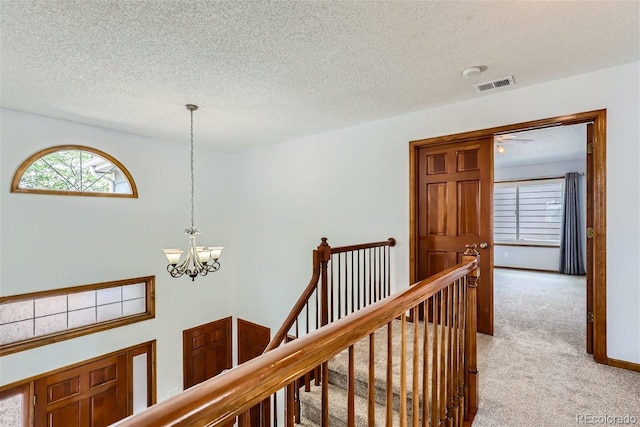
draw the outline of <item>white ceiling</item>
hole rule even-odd
[[[535,164],[568,160],[586,160],[586,147],[587,141],[586,124],[578,124],[574,125],[561,126],[511,133],[504,135],[507,139],[502,142],[504,153],[495,152],[494,157],[494,164],[495,168],[529,164]],[[510,138],[515,139],[510,142]]]
[[[183,105],[189,102],[201,106],[195,116],[196,141],[227,152],[274,143],[492,93],[476,93],[471,85],[511,75],[515,76],[516,88],[639,60],[639,1],[432,1],[416,2],[340,1],[218,2],[163,0],[59,0],[1,0],[1,107],[172,140],[188,140],[188,114]],[[488,68],[484,73],[466,80],[460,70],[473,64]]]

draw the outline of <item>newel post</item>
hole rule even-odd
[[[477,252],[475,244],[468,244],[462,258],[464,263],[476,261],[476,267],[467,276],[466,332],[465,341],[465,396],[466,394],[464,416],[465,420],[473,419],[478,407],[478,385],[477,358],[477,282],[480,275],[479,262],[479,253]]]
[[[329,262],[331,257],[331,248],[327,242],[327,238],[323,237],[320,244],[317,249],[320,256],[321,300],[321,326],[326,326],[329,322],[329,308],[328,285],[328,275],[327,271]]]

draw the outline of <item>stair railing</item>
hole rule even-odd
[[[391,267],[390,247],[394,247],[397,241],[393,238],[384,241],[337,247],[332,247],[327,243],[327,238],[323,237],[319,246],[313,252],[313,267],[311,279],[281,326],[265,349],[265,352],[271,351],[283,343],[299,337],[331,322],[390,295]]]
[[[285,426],[294,427],[296,411],[291,405],[293,393],[300,376],[320,365],[325,379],[330,359],[347,349],[349,354],[347,426],[356,426],[354,411],[354,345],[367,337],[373,348],[375,332],[384,327],[390,332],[397,319],[401,321],[399,411],[395,411],[392,393],[394,369],[389,360],[398,347],[390,338],[386,347],[388,355],[386,371],[386,425],[406,426],[411,413],[413,425],[437,425],[456,426],[470,425],[477,409],[476,314],[476,288],[479,275],[478,256],[474,245],[468,245],[461,263],[309,333],[187,390],[119,423],[120,427],[171,426],[223,426],[275,393],[285,390]],[[369,357],[368,425],[376,425],[375,415],[376,391],[370,391],[375,378],[374,362]],[[319,425],[329,427],[328,382],[322,381],[322,412]],[[406,331],[409,317],[414,319],[413,343],[408,342]],[[414,376],[409,389],[406,374],[408,362],[412,364]],[[247,416],[239,418],[241,427],[250,426],[250,420]],[[424,320],[421,334],[417,320],[421,313]],[[414,391],[411,407],[407,404],[409,390]],[[414,349],[413,357],[406,356],[409,345]],[[424,397],[415,399],[421,386]],[[415,377],[420,370],[423,378]],[[420,347],[425,351],[420,358]]]

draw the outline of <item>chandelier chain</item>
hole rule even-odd
[[[193,126],[193,108],[190,112],[191,125],[190,130],[190,160],[191,182],[191,229],[194,230],[194,162],[193,157],[194,150],[193,133],[194,135]]]

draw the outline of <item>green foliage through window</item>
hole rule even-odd
[[[18,172],[23,171],[16,186],[17,175],[14,179],[14,191],[30,192],[95,193],[91,195],[108,194],[126,196],[135,194],[129,174],[116,160],[102,152],[87,147],[71,146],[64,146],[45,150],[31,157],[19,168]]]

